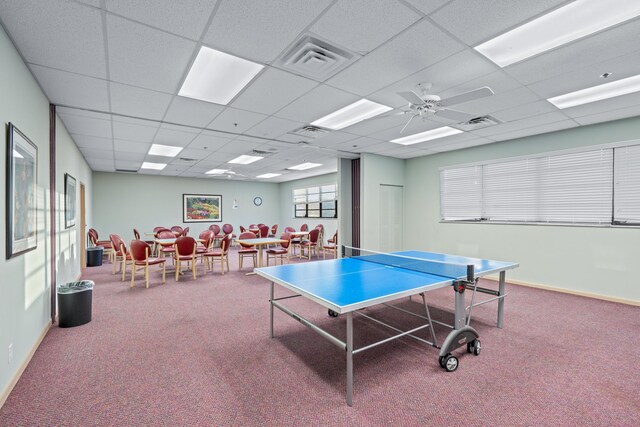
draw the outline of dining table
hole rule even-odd
[[[280,244],[286,241],[278,238],[272,238],[268,237],[266,238],[238,239],[235,239],[237,243],[244,245],[257,247],[258,251],[258,267],[262,267],[264,263],[263,258],[264,247],[271,244]],[[254,274],[256,273],[250,272],[249,274]]]

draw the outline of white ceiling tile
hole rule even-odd
[[[84,108],[105,111],[109,111],[109,105],[107,81],[105,80],[43,67],[32,65],[30,67],[35,77],[43,88],[50,102],[54,104],[63,105],[71,105],[78,108]]]
[[[115,159],[115,165],[116,169],[133,170],[137,171],[140,167],[142,163],[141,161],[127,161]]]
[[[208,127],[218,130],[238,134],[243,133],[265,119],[267,116],[257,113],[227,107],[224,111],[219,114],[209,125]]]
[[[56,111],[59,115],[64,114],[64,115],[73,116],[86,117],[104,120],[111,120],[112,116],[110,113],[102,113],[71,107],[57,106]]]
[[[360,54],[366,54],[411,25],[422,17],[419,14],[399,3],[383,0],[339,0],[319,19],[311,26],[310,31]],[[380,25],[380,16],[384,16],[384,25]]]
[[[451,88],[440,93],[439,94],[443,99],[473,90],[485,86],[489,87],[497,95],[522,87],[520,83],[502,70],[499,70],[492,73],[476,78],[467,81],[462,84]],[[491,98],[484,98],[485,101]]]
[[[109,52],[109,63],[110,77],[114,81],[169,93],[174,93],[178,90],[183,76],[186,72],[196,48],[196,43],[108,14],[107,21]]]
[[[165,121],[200,127],[206,127],[219,113],[223,111],[225,107],[220,105],[179,96],[175,96],[164,118]]]
[[[114,149],[116,153],[116,159],[119,152],[120,153],[126,152],[130,153],[139,153],[146,154],[149,150],[152,144],[141,142],[133,142],[128,140],[114,139],[113,143]]]
[[[472,131],[473,134],[485,137],[490,137],[510,132],[556,122],[567,120],[567,116],[558,111],[548,113],[513,121],[508,123],[500,124]]]
[[[465,0],[455,0],[430,15],[431,19],[452,33],[468,45],[472,46],[509,30],[567,1],[565,0],[550,0],[520,1],[514,4],[513,0],[493,0],[489,1]]]
[[[636,92],[634,93],[602,100],[561,110],[565,114],[570,117],[579,117],[587,115],[602,113],[613,110],[618,110],[624,108],[636,106],[640,104],[640,92]]]
[[[275,138],[298,128],[302,127],[304,123],[279,118],[272,116],[259,123],[247,131],[246,134],[267,138]]]
[[[463,45],[452,38],[430,22],[425,20],[419,22],[392,40],[377,49],[327,81],[331,85],[364,96],[377,91],[391,83],[406,77],[451,55],[464,49]]]
[[[210,135],[205,131],[196,137],[188,146],[188,148],[201,149],[207,149],[211,152],[217,150],[231,141],[231,138],[227,137],[223,137],[216,135]]]
[[[63,114],[59,114],[59,116],[62,120],[70,134],[74,134],[94,136],[108,138],[112,138],[111,121],[85,117]]]
[[[241,109],[267,114],[272,114],[284,107],[297,98],[314,88],[318,83],[312,80],[302,77],[274,68],[268,68],[265,72],[261,74],[232,102],[231,106]]]
[[[529,117],[537,116],[541,114],[557,111],[557,108],[547,101],[545,100],[541,100],[530,103],[505,109],[494,112],[492,116],[504,121],[509,122]]]
[[[178,2],[169,1],[163,3],[159,6],[157,0],[106,0],[106,8],[111,12],[148,24],[157,28],[193,39],[198,40],[203,32],[206,24],[215,6],[216,2],[204,0],[182,0]]]
[[[81,151],[85,158],[89,159],[98,160],[109,160],[113,161],[114,157],[114,153],[112,149],[102,150],[103,149],[85,148],[80,148]]]
[[[451,0],[404,0],[404,2],[409,4],[421,11],[423,13],[427,15],[445,4]]]
[[[207,157],[211,154],[211,150],[207,150],[194,148],[184,148],[175,159],[183,158],[187,158],[191,159],[202,160]]]
[[[538,96],[525,87],[521,87],[510,91],[501,93],[473,101],[453,106],[453,109],[465,112],[478,116],[515,107],[520,105],[527,104],[541,100]]]
[[[581,125],[587,125],[621,119],[625,118],[630,117],[640,116],[640,104],[634,106],[626,108],[598,113],[574,118],[573,120],[577,122]]]
[[[218,49],[258,62],[268,63],[275,59],[296,37],[307,26],[330,4],[332,0],[290,0],[283,3],[281,0],[265,0],[259,1],[247,0],[221,1],[203,42]]]
[[[405,124],[409,120],[410,115],[400,111],[396,110],[391,112],[369,119],[348,127],[344,129],[352,134],[363,136],[369,136],[375,139],[378,132]]]
[[[501,141],[513,139],[552,132],[567,129],[578,126],[579,125],[572,120],[565,120],[556,122],[514,131],[503,134],[492,136],[492,139]]]
[[[131,152],[127,152],[121,151],[123,152],[114,152],[114,156],[116,160],[132,162],[141,162],[145,161],[146,157],[146,153]],[[166,158],[157,158],[157,163],[166,163]]]
[[[111,138],[103,137],[98,137],[86,135],[70,134],[77,147],[82,148],[105,149],[109,149],[113,146],[113,142]]]
[[[178,146],[185,147],[194,140],[197,134],[190,132],[180,131],[168,129],[161,127],[158,131],[155,137],[153,142],[157,144],[167,145],[172,146]]]
[[[117,83],[111,82],[110,87],[112,112],[119,114],[131,116],[135,118],[143,118],[159,120],[164,116],[172,97],[171,95],[165,94],[131,86],[124,85]]]
[[[429,147],[427,151],[436,152],[443,152],[456,150],[484,145],[494,143],[494,141],[489,139],[478,137],[476,137],[473,139],[463,141],[451,142],[447,144],[442,144],[435,146]]]
[[[280,117],[301,122],[307,123],[307,124],[337,110],[358,100],[357,96],[345,92],[326,85],[320,85],[296,100],[275,114]]]
[[[240,140],[234,140],[217,150],[222,153],[245,154],[250,154],[249,152],[254,149],[260,146],[260,143],[244,141]]]
[[[100,11],[74,2],[60,1],[21,0],[23,1],[0,1],[0,14],[4,27],[11,35],[19,50],[27,62],[100,78],[106,78],[105,54]]]
[[[149,126],[136,124],[119,122],[114,119],[113,124],[113,130],[114,138],[131,141],[145,142],[149,143],[152,142],[158,129],[158,126],[153,127]]]

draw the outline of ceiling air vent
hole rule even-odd
[[[317,138],[330,132],[326,129],[310,125],[307,125],[293,131],[289,132],[289,134],[300,136],[313,139]]]
[[[344,68],[349,64],[358,59],[360,56],[341,48],[337,47],[316,37],[308,36],[302,36],[275,64],[284,69],[320,81],[324,81]]]
[[[276,151],[267,151],[254,149],[253,148],[252,153],[259,156],[268,156],[276,153],[274,152]]]
[[[138,172],[137,168],[136,170],[130,169],[124,169],[116,168],[115,170],[116,172],[129,173],[136,173]]]
[[[194,162],[198,160],[196,159],[183,157],[179,157],[179,159],[178,160],[186,162]]]
[[[505,122],[490,115],[486,115],[484,116],[480,116],[472,119],[466,122],[461,123],[460,126],[466,130],[470,130],[482,128],[495,125],[504,123]]]

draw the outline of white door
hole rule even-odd
[[[380,184],[380,204],[379,208],[380,216],[380,250],[385,252],[403,250],[403,186],[398,186]]]

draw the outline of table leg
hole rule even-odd
[[[503,328],[503,314],[504,306],[505,284],[505,278],[506,272],[502,270],[499,275],[499,296],[503,297],[498,300],[497,328]]]
[[[261,267],[263,266],[263,251],[264,245],[259,245],[258,249],[259,253],[259,255],[258,266]]]
[[[347,320],[346,357],[347,381],[347,385],[346,400],[348,405],[352,407],[353,383],[353,312],[348,312],[346,320]]]
[[[455,314],[454,329],[459,330],[466,325],[466,313],[465,298],[465,294],[460,292],[455,291]]]
[[[274,294],[274,282],[271,282],[270,289],[270,301],[269,299],[270,305],[270,338],[273,338],[274,334],[274,325],[273,327],[274,321],[274,308],[273,304]]]

